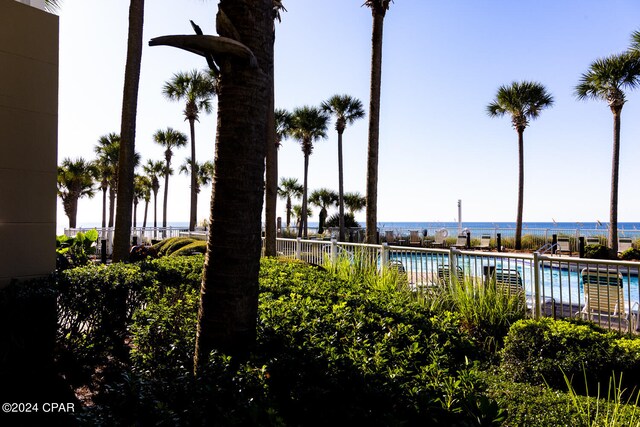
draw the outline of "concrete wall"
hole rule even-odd
[[[6,285],[12,278],[21,279],[46,275],[55,270],[57,138],[58,88],[58,17],[13,0],[0,0],[0,286]]]

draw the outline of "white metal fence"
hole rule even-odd
[[[481,285],[502,280],[523,289],[530,316],[575,317],[589,318],[607,328],[636,333],[640,292],[638,284],[639,262],[599,260],[540,254],[536,252],[532,254],[470,251],[451,248],[447,249],[342,243],[334,241],[291,239],[277,239],[278,256],[293,258],[320,265],[337,260],[341,257],[355,261],[364,256],[373,262],[381,270],[392,267],[406,273],[409,285],[415,292],[421,292],[455,278],[469,280]]]

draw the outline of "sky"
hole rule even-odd
[[[531,122],[524,134],[525,161],[524,222],[607,222],[609,217],[613,118],[604,101],[576,101],[574,88],[593,60],[628,49],[631,32],[640,29],[640,3],[636,0],[541,0],[527,2],[507,0],[395,0],[384,21],[378,200],[378,222],[418,221],[423,222],[457,221],[457,201],[462,199],[462,221],[515,221],[517,198],[517,135],[508,117],[491,118],[485,113],[499,86],[526,79],[542,83],[553,96],[556,103]],[[128,20],[128,1],[64,0],[58,13],[60,17],[59,132],[58,161],[66,157],[93,159],[96,142],[101,135],[119,131]],[[372,17],[362,0],[287,0],[281,23],[277,24],[275,52],[275,107],[291,110],[304,105],[317,106],[335,94],[348,94],[361,100],[368,114]],[[215,34],[216,0],[155,0],[146,2],[144,40],[137,123],[136,149],[144,159],[162,160],[163,149],[152,141],[154,131],[171,127],[189,134],[182,103],[168,101],[162,94],[162,86],[176,72],[206,68],[202,57],[169,47],[147,47],[150,38],[170,34],[194,34],[188,21],[192,19],[208,34]],[[640,90],[628,93],[622,115],[619,211],[619,222],[639,222]],[[345,190],[365,194],[368,116],[348,127],[344,134]],[[325,139],[315,143],[309,166],[309,191],[323,187],[338,190],[337,137],[332,120]],[[170,177],[168,222],[188,222],[190,182],[185,174]],[[279,151],[279,177],[303,178],[303,155],[297,140],[286,140]],[[214,159],[215,109],[211,115],[202,114],[196,126],[197,161]],[[101,220],[101,196],[79,202],[78,225],[95,224]],[[208,217],[210,186],[203,188],[198,201],[198,222]],[[174,153],[174,166],[182,163],[190,151],[186,147]],[[58,229],[69,223],[58,203]],[[278,202],[278,216],[285,217],[283,200]],[[364,224],[364,210],[355,216]],[[161,222],[162,187],[158,203]],[[140,206],[137,223],[143,220]]]

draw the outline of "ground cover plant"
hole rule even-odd
[[[59,323],[56,344],[56,367],[86,405],[76,415],[80,425],[305,425],[365,423],[376,425],[506,425],[511,426],[586,425],[635,425],[633,391],[638,377],[640,341],[601,330],[586,322],[517,320],[524,317],[521,306],[489,287],[480,292],[477,284],[463,281],[439,288],[435,293],[415,292],[401,271],[390,267],[381,275],[376,263],[361,253],[318,268],[294,261],[262,259],[258,339],[252,353],[240,359],[213,352],[200,376],[193,378],[193,356],[203,256],[166,256],[137,263],[67,269],[53,282],[50,290],[57,294]],[[622,381],[607,398],[607,385],[612,372],[623,373]],[[568,388],[565,377],[574,380]]]

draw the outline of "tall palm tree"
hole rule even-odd
[[[313,150],[313,143],[319,139],[323,139],[327,137],[326,133],[328,121],[328,116],[321,108],[305,106],[297,108],[293,111],[291,122],[291,136],[299,141],[304,155],[304,174],[302,204],[302,226],[298,231],[298,236],[306,238],[308,234],[307,225],[307,217],[306,213],[307,205],[308,175],[309,157]]]
[[[113,262],[128,260],[130,249],[130,239],[131,233],[134,172],[136,165],[135,139],[138,95],[143,41],[144,6],[145,0],[130,0],[129,9],[128,32],[127,50],[124,79],[120,135],[121,141],[119,157],[118,184],[118,205],[116,211],[116,221],[114,233],[113,254]]]
[[[279,197],[286,200],[286,227],[289,228],[290,226],[292,210],[292,199],[297,199],[301,197],[303,192],[303,188],[302,184],[299,184],[297,178],[282,178],[278,190]]]
[[[270,130],[267,118],[270,103],[268,69],[264,68],[273,54],[273,0],[220,0],[218,8],[217,31],[221,37],[213,39],[206,36],[169,36],[152,39],[150,45],[168,44],[219,59],[218,121],[215,157],[216,172],[213,183],[211,206],[211,221],[201,289],[194,361],[194,369],[198,375],[209,359],[210,353],[214,348],[231,355],[245,354],[255,343],[257,331],[257,318],[261,245],[261,214],[263,206],[266,141]]]
[[[146,228],[147,221],[148,215],[148,210],[149,204],[151,200],[152,184],[151,180],[148,176],[144,175],[136,175],[134,183],[134,200],[138,199],[138,200],[142,199],[145,203],[144,210],[142,227]],[[135,214],[134,216],[134,227],[135,225]]]
[[[200,112],[210,113],[212,111],[211,100],[212,96],[216,94],[216,85],[214,81],[208,73],[195,70],[188,72],[181,72],[174,74],[171,80],[165,83],[163,89],[163,93],[169,100],[176,101],[184,101],[186,105],[184,111],[185,120],[189,122],[190,129],[191,151],[191,166],[189,170],[191,177],[191,190],[189,226],[190,231],[195,230],[197,211],[197,187],[198,165],[196,161],[195,128],[195,121],[198,121]]]
[[[309,203],[316,206],[320,208],[318,233],[321,234],[324,232],[324,225],[326,221],[328,212],[326,211],[330,206],[335,205],[338,201],[338,195],[333,191],[326,188],[322,188],[313,191],[309,198]]]
[[[367,189],[366,193],[367,201],[366,223],[367,241],[372,244],[377,243],[377,193],[378,173],[379,139],[380,105],[382,58],[383,28],[385,15],[392,0],[366,0],[364,5],[371,9],[373,19],[372,30],[372,48],[370,94],[368,144],[367,171]]]
[[[212,161],[207,161],[203,163],[196,162],[197,172],[196,187],[196,195],[199,195],[203,186],[207,185],[211,182],[213,178],[214,169],[214,165]],[[187,157],[184,162],[179,169],[179,173],[183,173],[189,175],[191,174],[191,160]],[[197,206],[197,199],[196,204]]]
[[[107,194],[107,190],[109,190],[109,219],[108,226],[112,228],[114,221],[115,203],[117,188],[118,168],[118,164],[120,141],[120,136],[116,133],[110,133],[99,137],[98,144],[94,147],[94,151],[97,155],[96,166],[98,171],[100,183],[100,187],[103,193],[102,218],[102,228],[107,227],[106,216]]]
[[[292,214],[295,219],[296,217],[296,225],[298,229],[302,229],[302,220],[303,216],[302,211],[303,210],[302,205],[294,205],[292,208]],[[312,217],[313,213],[311,209],[307,207],[306,212],[306,214],[307,218]]]
[[[490,117],[500,117],[507,114],[511,116],[511,122],[518,135],[519,166],[518,171],[518,196],[515,246],[517,250],[521,249],[524,177],[524,157],[523,134],[530,120],[537,118],[542,110],[553,105],[553,98],[541,83],[524,81],[522,82],[514,82],[507,86],[502,86],[498,89],[495,100],[487,106],[487,112]]]
[[[137,205],[141,199],[145,201],[144,218],[143,223],[143,227],[145,227],[147,218],[148,206],[150,200],[151,188],[151,182],[149,178],[145,176],[141,175],[135,175],[134,179],[134,183],[133,216],[133,227],[137,227]]]
[[[621,112],[626,100],[624,89],[632,89],[638,86],[640,75],[640,62],[637,56],[627,53],[623,53],[596,60],[590,66],[587,72],[583,74],[575,90],[575,95],[579,100],[594,99],[606,101],[613,115],[613,145],[611,187],[609,232],[608,243],[613,253],[617,253],[618,245],[617,231],[619,159],[620,153],[620,130]]]
[[[360,211],[366,207],[366,198],[357,192],[352,192],[344,194],[344,203],[348,210],[351,215],[355,215],[356,212]]]
[[[166,227],[167,225],[168,190],[169,177],[173,174],[173,170],[171,168],[171,161],[173,154],[173,149],[185,146],[187,143],[187,136],[183,133],[172,128],[169,127],[165,130],[157,130],[153,137],[155,142],[161,145],[165,148],[165,164],[163,170],[163,174],[165,179],[164,186],[163,215],[163,220],[162,227]]]
[[[275,144],[278,149],[281,145],[283,140],[287,139],[290,135],[291,131],[292,118],[292,114],[285,109],[280,108],[275,110],[274,114],[275,120]]]
[[[57,194],[62,200],[65,213],[69,219],[69,228],[76,228],[78,200],[85,196],[91,198],[94,196],[94,179],[97,174],[97,170],[94,164],[82,158],[75,159],[65,158],[57,170]]]
[[[275,117],[274,78],[274,65],[273,50],[272,48],[266,58],[267,62],[263,65],[269,80],[268,84],[269,96],[269,107],[267,111],[267,131],[265,159],[265,256],[276,256],[276,237],[277,233],[276,226],[277,195],[278,181],[278,140],[276,126],[277,128],[277,118]],[[273,0],[272,9],[273,28],[270,41],[273,47],[275,43],[276,28],[275,21],[281,22],[281,11],[287,11],[280,0]]]
[[[151,189],[153,193],[154,197],[154,228],[157,227],[157,195],[160,187],[159,178],[164,176],[164,171],[165,169],[163,163],[160,161],[153,161],[149,159],[143,167],[144,172],[151,182]]]
[[[336,123],[335,127],[338,134],[338,160],[339,182],[338,198],[339,218],[339,241],[345,241],[344,205],[343,168],[342,143],[342,136],[347,124],[351,124],[356,120],[364,117],[365,113],[361,101],[348,95],[335,95],[328,100],[322,103],[323,110],[336,116]]]
[[[630,45],[629,51],[635,55],[640,55],[640,30],[637,30],[632,33],[631,38],[631,47]]]

